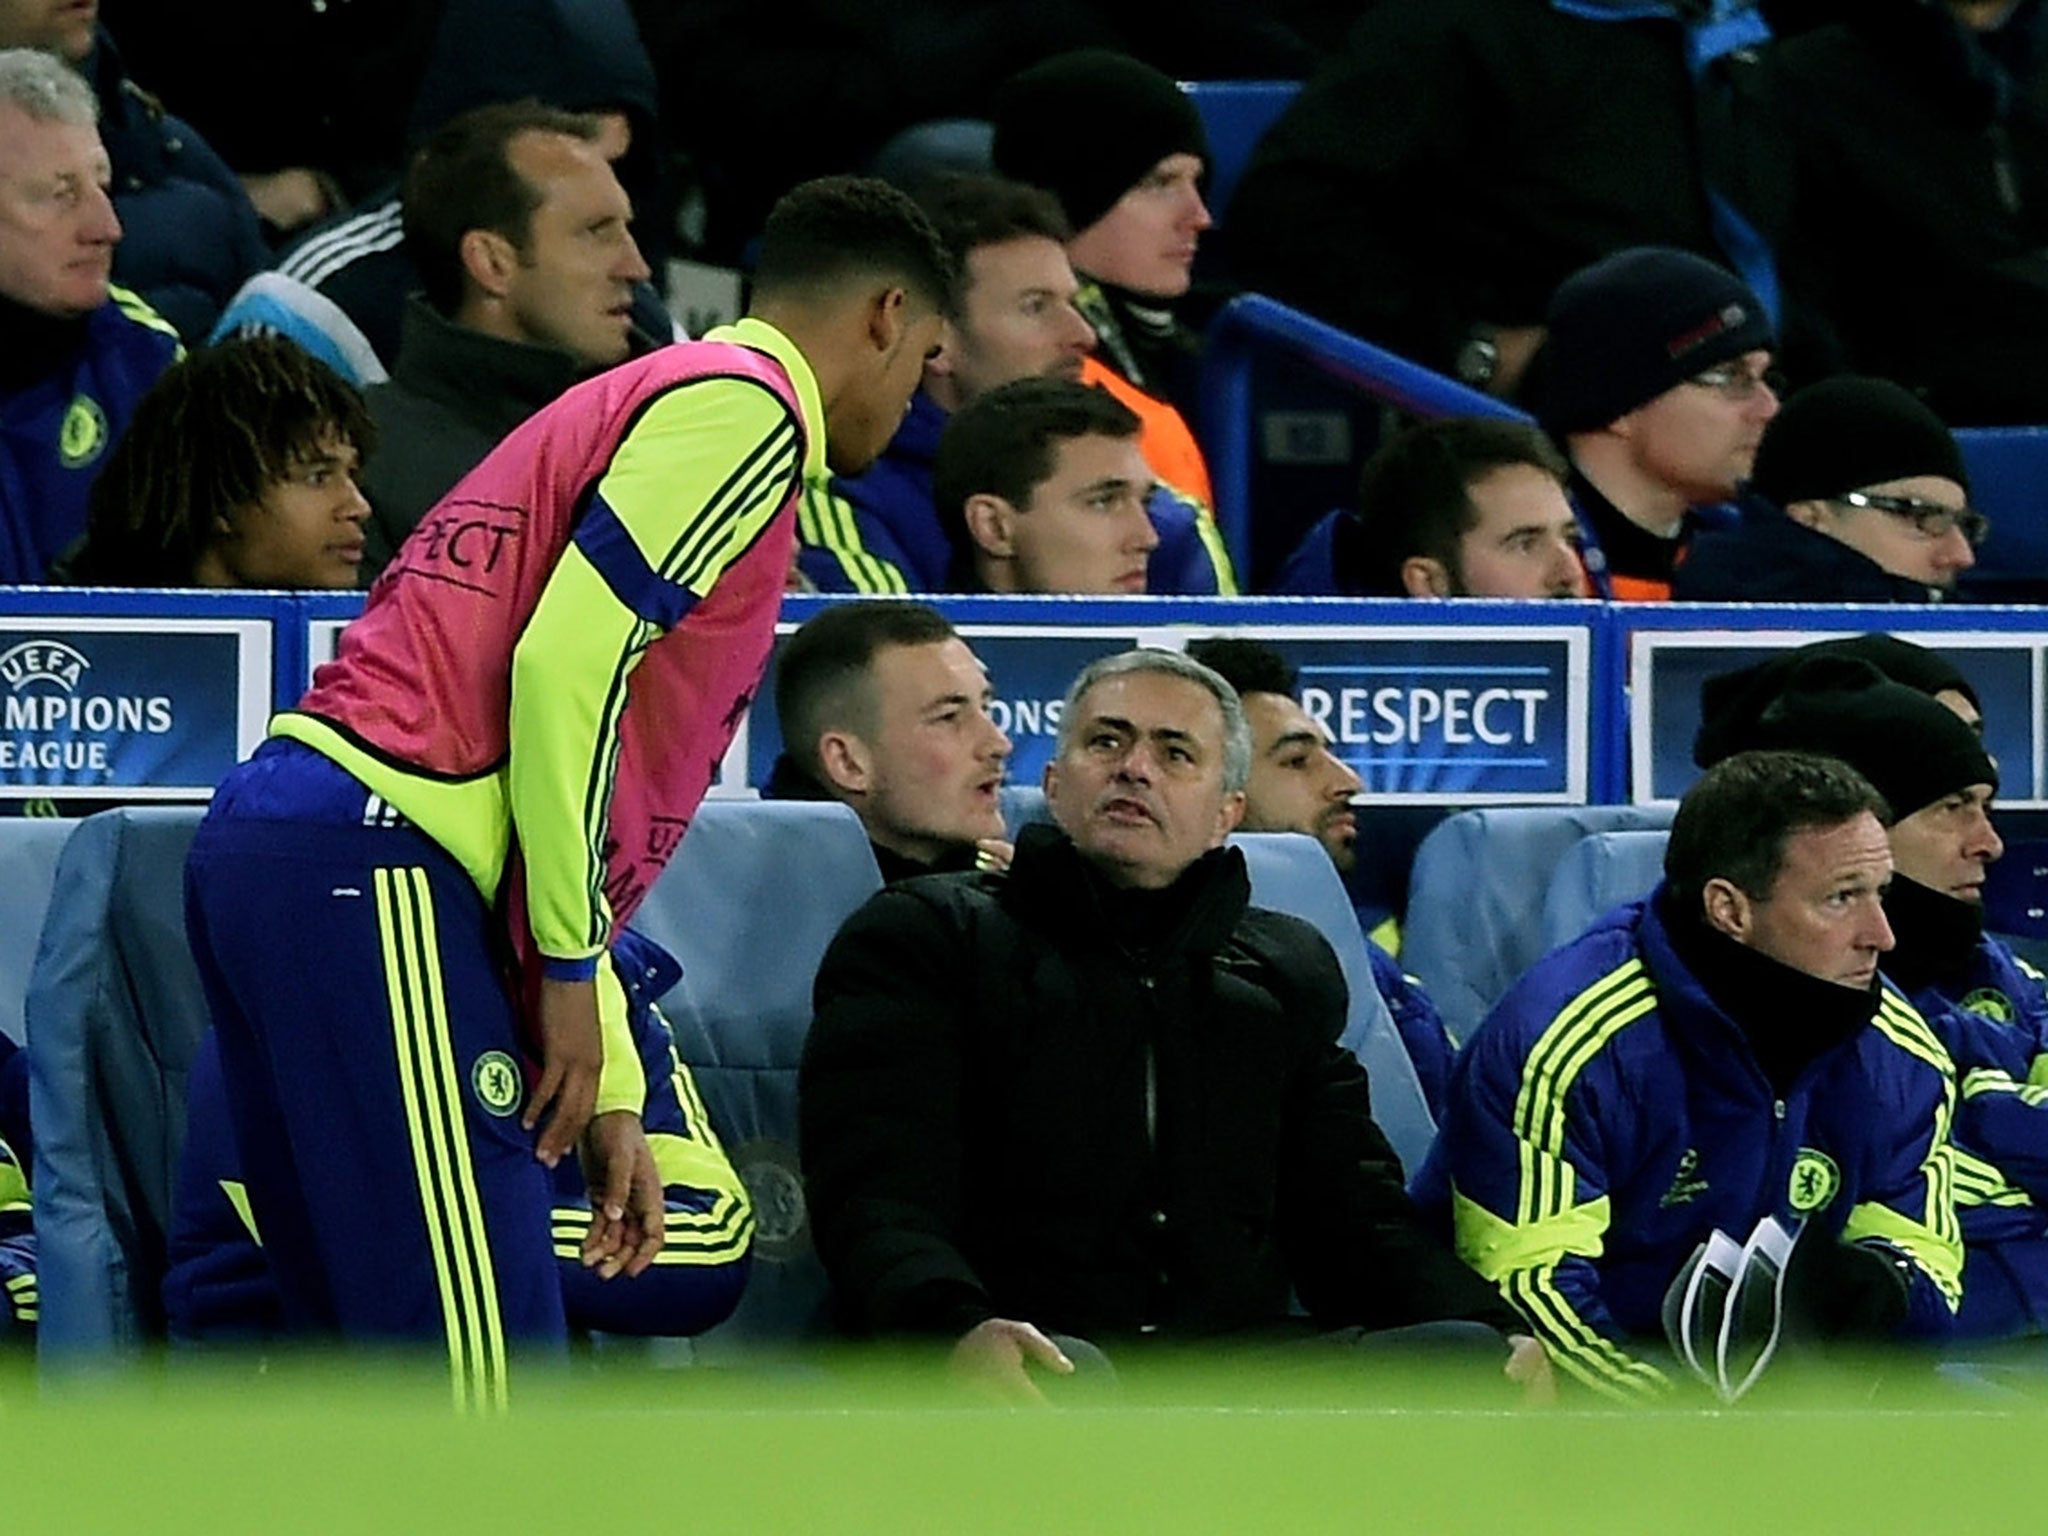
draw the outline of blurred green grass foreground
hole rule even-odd
[[[928,1360],[756,1369],[654,1369],[638,1362],[591,1362],[515,1375],[511,1411],[487,1418],[455,1414],[445,1379],[416,1365],[355,1356],[218,1368],[158,1360],[111,1375],[37,1385],[24,1362],[0,1362],[0,1533],[324,1531],[755,1532],[1572,1532],[2020,1532],[2039,1529],[2038,1448],[2048,1441],[2048,1396],[2003,1369],[1938,1376],[1852,1362],[1789,1371],[1731,1410],[1680,1397],[1659,1408],[1608,1408],[1583,1400],[1524,1410],[1504,1384],[1328,1370],[1258,1377],[1188,1361],[1066,1393],[1051,1409],[984,1408],[957,1395]]]

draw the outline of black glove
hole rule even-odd
[[[1820,1339],[1889,1340],[1906,1320],[1909,1308],[1911,1262],[1901,1251],[1881,1242],[1847,1243],[1816,1238],[1796,1244],[1785,1279],[1787,1321],[1795,1335]]]

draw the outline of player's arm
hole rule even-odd
[[[1489,1028],[1476,1037],[1451,1093],[1441,1134],[1450,1164],[1455,1241],[1459,1254],[1521,1314],[1560,1370],[1601,1394],[1625,1400],[1652,1399],[1670,1390],[1666,1374],[1623,1348],[1623,1332],[1606,1305],[1596,1264],[1611,1218],[1607,1164],[1583,1102],[1582,1083],[1551,1070],[1569,1059],[1559,1053],[1573,1035],[1574,1009],[1595,1024],[1580,998],[1530,1044],[1515,1031]]]
[[[1885,1106],[1884,1122],[1891,1130],[1872,1187],[1849,1214],[1840,1239],[1847,1244],[1878,1242],[1905,1256],[1908,1293],[1905,1334],[1937,1337],[1952,1330],[1961,1295],[1963,1243],[1955,1206],[1955,1151],[1951,1138],[1958,1095],[1952,1059],[1923,1018],[1903,1000],[1888,992],[1880,1003],[1875,1025],[1903,1053],[1898,1065],[1904,1087],[1896,1101]]]
[[[610,913],[604,890],[610,810],[629,680],[649,645],[675,625],[767,531],[799,471],[803,443],[794,413],[770,390],[746,380],[712,377],[680,385],[648,403],[587,496],[572,539],[551,575],[513,655],[510,716],[510,789],[514,827],[526,860],[530,926],[550,981],[578,986],[591,982],[610,935]],[[619,1008],[607,1008],[603,1073],[594,1104],[598,1112],[640,1109],[645,1083]]]

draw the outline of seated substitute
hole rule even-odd
[[[1217,672],[1237,691],[1252,737],[1242,831],[1298,832],[1316,839],[1347,883],[1359,872],[1358,827],[1352,804],[1364,792],[1357,772],[1331,749],[1329,735],[1297,701],[1298,675],[1274,647],[1256,640],[1219,637],[1190,641],[1186,654]],[[1432,1115],[1440,1117],[1454,1049],[1436,1008],[1424,990],[1373,937],[1375,907],[1360,904],[1359,916],[1376,984],[1408,1052]]]
[[[361,467],[376,443],[376,431],[358,392],[290,341],[253,335],[192,354],[172,366],[139,403],[132,423],[92,488],[85,538],[57,573],[77,584],[118,586],[308,589],[354,589],[365,550],[364,523],[371,509],[357,483]]]
[[[754,1217],[748,1196],[707,1117],[656,1000],[680,980],[681,966],[641,933],[623,929],[613,943],[609,962],[622,990],[627,1023],[647,1084],[640,1117],[662,1182],[665,1208],[663,1259],[639,1274],[622,1273],[608,1284],[580,1260],[593,1218],[590,1178],[573,1150],[552,1172],[549,1223],[564,1314],[569,1329],[644,1336],[689,1337],[727,1318],[740,1298],[750,1267]],[[187,1131],[179,1162],[162,1295],[170,1337],[178,1343],[252,1343],[286,1333],[286,1316],[244,1185],[217,1039],[209,1031],[194,1060],[187,1088]],[[503,1100],[483,1096],[491,1079],[478,1078],[479,1098],[488,1111]]]
[[[1844,375],[1814,384],[1792,396],[1764,432],[1740,523],[1702,534],[1673,579],[1673,597],[1696,601],[1937,602],[1953,595],[1958,575],[1975,565],[1975,550],[1989,534],[1989,521],[1969,505],[1969,480],[1960,450],[1948,428],[1928,407],[1894,382]]]
[[[1061,379],[1024,379],[991,391],[953,417],[940,443],[933,476],[934,501],[955,544],[955,590],[1001,593],[1128,596],[1149,591],[1149,560],[1160,536],[1146,509],[1155,482],[1137,445],[1138,420],[1104,390]]]
[[[878,893],[843,926],[822,964],[799,1082],[801,1150],[816,1239],[845,1324],[858,1333],[952,1339],[955,1368],[1003,1395],[1036,1397],[1026,1364],[1062,1372],[1070,1359],[1048,1335],[1080,1336],[1095,1345],[1385,1328],[1455,1319],[1514,1329],[1513,1316],[1418,1225],[1391,1150],[1371,1120],[1364,1072],[1336,1043],[1345,1015],[1345,988],[1328,944],[1301,920],[1251,907],[1243,855],[1221,845],[1241,818],[1250,740],[1234,690],[1179,652],[1131,651],[1091,663],[1068,690],[1056,757],[1043,776],[1054,824],[1025,827],[1011,870],[906,882]],[[1548,1367],[1532,1339],[1514,1341],[1508,1374],[1547,1387]]]
[[[877,599],[827,608],[800,627],[781,649],[776,664],[775,697],[784,750],[772,771],[768,794],[779,799],[834,799],[851,807],[864,825],[885,882],[933,872],[1007,866],[1010,856],[999,795],[1012,743],[988,712],[993,695],[984,666],[941,613],[922,603]]]
[[[1537,963],[1505,996],[1460,1053],[1438,1142],[1417,1181],[1421,1199],[1450,1205],[1459,1252],[1521,1311],[1562,1369],[1594,1391],[1625,1399],[1663,1395],[1661,1304],[1682,1267],[1715,1228],[1741,1242],[1765,1215],[1800,1233],[1787,1283],[1793,1328],[1810,1336],[1874,1340],[1945,1335],[1954,1328],[1962,1265],[1948,1133],[1957,1095],[1951,1060],[1919,1012],[1878,980],[1879,957],[1893,945],[1880,898],[1891,874],[1884,799],[1856,772],[1829,758],[1769,752],[1740,754],[1713,768],[1680,802],[1659,887]]]
[[[1888,635],[1813,646],[1707,683],[1695,756],[1704,766],[1737,749],[1770,746],[1833,754],[1867,775],[1900,815],[1888,834],[1896,872],[1884,904],[1896,941],[1882,968],[1930,1023],[1955,1062],[1962,1090],[1955,1120],[1956,1202],[1966,1249],[1959,1331],[1969,1337],[2004,1338],[2048,1332],[2048,1113],[2037,1085],[2048,1075],[2048,1001],[2042,975],[1984,929],[1984,879],[2005,848],[1990,817],[2000,773],[1979,739],[1970,687],[1940,656]]]
[[[1282,572],[1275,589],[1283,594],[1412,597],[1576,598],[1588,595],[1578,522],[1564,489],[1571,467],[1539,428],[1499,418],[1451,418],[1418,425],[1395,436],[1371,456],[1361,473],[1357,506],[1331,514],[1312,529]]]

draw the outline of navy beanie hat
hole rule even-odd
[[[1924,475],[1948,478],[1969,489],[1961,452],[1948,428],[1928,406],[1895,382],[1874,378],[1842,375],[1816,383],[1795,393],[1766,428],[1755,459],[1751,488],[1780,507],[1804,500],[1823,500],[1877,484]]]
[[[1694,748],[1695,761],[1704,768],[1740,751],[1763,749],[1806,751],[1839,758],[1863,775],[1884,796],[1896,816],[1905,817],[1976,784],[1999,785],[1999,773],[1976,732],[1947,707],[1916,688],[1892,680],[1868,662],[1839,653],[1804,657],[1790,672],[1776,696],[1761,704],[1753,697],[1726,701],[1736,706],[1734,717],[1714,714],[1714,700],[1703,693],[1704,720]]]
[[[1057,198],[1076,233],[1094,224],[1164,158],[1177,153],[1195,154],[1208,166],[1209,147],[1199,112],[1173,79],[1136,59],[1107,49],[1085,49],[1055,56],[1012,77],[998,90],[992,108],[994,165],[999,175],[1047,190]]]
[[[1557,288],[1548,309],[1547,332],[1532,389],[1534,411],[1545,428],[1556,435],[1602,428],[1704,370],[1775,344],[1772,324],[1758,299],[1739,278],[1704,258],[1675,248],[1645,246],[1622,250],[1576,272]]]

